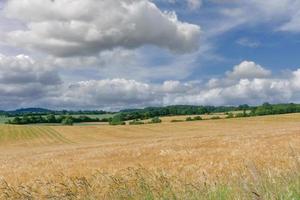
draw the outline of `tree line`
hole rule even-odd
[[[150,107],[143,109],[139,109],[123,110],[118,114],[114,118],[118,118],[122,121],[124,121],[138,119],[144,120],[156,117],[168,116],[185,115],[198,115],[214,113],[221,113],[233,111],[240,109],[237,107],[229,106],[231,107],[221,106],[216,107],[214,106],[201,106],[179,105],[174,105],[176,106],[156,107]]]
[[[237,106],[221,106],[217,107],[213,106],[188,106],[184,105],[161,107],[151,107],[143,109],[139,109],[123,110],[118,114],[114,116],[112,120],[113,120],[115,124],[119,124],[125,121],[134,120],[143,120],[150,119],[156,117],[170,116],[185,115],[198,115],[218,113],[228,113],[228,118],[235,117],[246,117],[255,116],[270,115],[279,114],[296,113],[300,113],[300,104],[292,104],[294,103],[286,104],[275,104],[273,105],[269,103],[265,103],[259,106],[250,106],[246,104],[241,105]],[[236,111],[243,111],[234,115],[230,113]]]
[[[296,104],[292,103],[288,104],[279,104],[273,105],[269,103],[264,103],[263,105],[255,107],[252,107],[251,110],[250,115],[256,116],[269,115],[282,114],[295,113],[299,113],[300,111],[300,104]]]
[[[73,125],[74,123],[93,122],[108,122],[110,119],[105,118],[100,120],[99,118],[94,118],[87,116],[82,116],[76,117],[69,115],[62,115],[56,116],[53,114],[51,114],[46,116],[38,115],[30,115],[18,116],[12,119],[13,120],[8,120],[7,124],[25,125],[28,124],[44,124],[42,123],[49,124],[55,124],[59,123],[65,125]]]
[[[58,123],[65,124],[69,125],[74,123],[91,122],[108,122],[112,125],[126,125],[125,121],[136,120],[131,124],[138,124],[142,123],[138,120],[156,119],[160,117],[166,116],[189,115],[198,115],[218,113],[225,113],[229,116],[226,118],[237,117],[246,117],[255,116],[270,115],[279,114],[296,113],[300,113],[300,104],[275,104],[265,103],[259,106],[250,106],[246,104],[238,106],[229,106],[231,107],[221,106],[217,107],[213,106],[191,106],[183,105],[160,107],[151,107],[143,109],[139,109],[123,110],[116,114],[111,118],[106,118],[102,119],[89,117],[84,115],[77,117],[70,115],[61,115],[47,114],[49,115],[26,114],[22,116],[17,116],[13,119],[8,121],[9,124],[28,124],[51,123]],[[231,113],[234,111],[243,111],[234,115]]]

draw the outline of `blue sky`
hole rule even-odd
[[[246,103],[254,105],[268,101],[272,103],[293,102],[300,102],[300,50],[300,2],[296,0],[252,0],[244,1],[226,0],[120,0],[116,1],[104,0],[100,2],[96,0],[58,0],[54,1],[26,0],[0,1],[0,109],[12,109],[22,107],[40,106],[55,109],[101,109],[114,110],[135,107],[158,106],[180,104],[207,105],[237,105]]]

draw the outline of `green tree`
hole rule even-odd
[[[194,120],[190,117],[188,117],[187,116],[186,121],[192,121]]]
[[[117,115],[113,117],[109,123],[111,125],[126,125],[126,123],[122,120],[123,118],[123,116],[119,115]]]
[[[74,122],[72,118],[73,117],[68,116],[64,118],[61,123],[64,125],[72,126]]]
[[[233,113],[228,113],[226,118],[234,118],[234,117]]]
[[[195,119],[194,120],[198,121],[203,119],[202,118],[201,116],[197,116],[193,118]]]
[[[51,115],[47,115],[46,118],[47,122],[50,123],[56,123],[57,122],[56,118],[54,114],[49,114]]]
[[[151,119],[150,123],[161,123],[162,121],[159,117],[155,117]]]
[[[12,121],[11,120],[12,124],[21,124],[21,118],[20,117],[15,117]]]

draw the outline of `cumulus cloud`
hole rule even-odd
[[[227,72],[223,78],[213,78],[209,80],[205,87],[195,86],[199,90],[193,90],[196,91],[185,95],[179,94],[175,96],[169,97],[168,102],[173,102],[176,104],[187,104],[222,105],[236,105],[244,103],[255,105],[265,102],[277,103],[282,102],[300,102],[300,71],[299,69],[293,72],[287,77],[276,77],[272,76],[271,71],[267,70],[261,66],[251,61],[244,61],[238,65],[234,66],[232,71]]]
[[[25,55],[11,56],[12,57],[1,55],[0,53],[0,84],[18,84],[37,83],[43,85],[56,85],[61,83],[60,77],[58,76],[57,72],[53,71],[54,70],[48,68],[42,64],[37,62],[30,57]]]
[[[248,61],[244,61],[238,65],[235,66],[232,71],[227,72],[227,76],[230,78],[235,79],[246,79],[259,78],[263,78],[267,77],[271,75],[271,73],[270,71],[265,69],[261,66],[255,63],[255,62]]]
[[[274,103],[291,101],[300,102],[300,69],[292,72],[286,77],[273,75],[270,70],[254,62],[244,61],[234,67],[229,71],[217,78],[211,78],[205,84],[203,80],[191,81],[182,81],[190,77],[200,60],[207,56],[200,50],[206,44],[202,44],[196,53],[178,56],[169,54],[168,50],[178,53],[185,53],[195,51],[199,46],[199,38],[201,31],[200,26],[180,21],[175,12],[165,12],[159,9],[154,2],[160,2],[164,1],[186,5],[191,9],[200,8],[202,0],[187,0],[183,1],[171,0],[53,0],[10,0],[5,2],[5,15],[12,20],[3,17],[3,12],[0,13],[0,29],[1,44],[5,39],[6,44],[13,44],[18,47],[36,50],[35,57],[40,50],[48,54],[43,61],[39,61],[29,56],[22,55],[16,56],[8,56],[0,55],[0,108],[11,108],[27,106],[40,106],[53,108],[84,109],[115,109],[133,107],[155,106],[175,104],[220,105],[234,105],[243,103],[258,104],[267,101]],[[220,1],[216,0],[211,2],[217,3],[215,17],[211,18],[211,9],[208,9],[210,13],[204,17],[207,29],[205,40],[231,29],[240,25],[255,25],[259,23],[272,22],[270,26],[276,26],[275,30],[299,32],[299,16],[300,4],[298,0],[278,0]],[[236,42],[243,46],[258,47],[258,42],[246,38],[242,38]],[[140,47],[147,45],[146,50]],[[17,24],[9,26],[13,22]]]
[[[9,108],[28,104],[46,96],[51,96],[59,87],[63,83],[57,72],[43,64],[36,61],[30,57],[25,55],[11,56],[0,55],[0,103],[2,108]]]
[[[175,80],[166,81],[160,84],[148,83],[127,79],[110,79],[86,81],[75,83],[70,85],[66,84],[60,92],[61,96],[59,96],[48,104],[58,108],[60,106],[72,108],[103,108],[116,109],[134,107],[156,106],[182,104],[205,105],[237,105],[246,103],[249,104],[260,104],[267,101],[272,103],[287,102],[299,102],[300,98],[300,70],[292,71],[289,76],[284,78],[280,77],[272,77],[270,72],[254,62],[245,61],[233,68],[231,74],[235,74],[234,78],[227,74],[222,78],[209,80],[209,84],[205,85],[200,81],[187,82],[173,81]],[[250,69],[248,77],[243,73]],[[245,67],[246,65],[254,67],[255,70]]]
[[[48,0],[44,1],[36,0],[9,0],[5,8],[5,12],[10,18],[17,19],[26,24],[27,28],[23,30],[17,30],[8,33],[6,40],[10,43],[20,47],[25,47],[32,49],[41,50],[53,55],[63,57],[79,55],[88,55],[98,53],[102,51],[120,47],[132,49],[145,45],[153,45],[168,49],[173,52],[184,53],[195,51],[198,47],[200,32],[200,26],[179,21],[175,12],[163,12],[152,2],[148,0],[123,0],[117,1],[105,0],[101,1],[95,0],[68,0],[52,1]]]
[[[105,107],[124,108],[128,106],[131,107],[133,106],[150,105],[157,100],[157,96],[154,95],[151,87],[149,84],[135,81],[136,80],[118,79],[107,79],[103,80],[98,80],[84,81],[69,85],[65,92],[63,93],[58,102],[68,106],[83,107],[87,105],[93,108],[101,107]]]
[[[190,104],[219,105],[237,105],[243,103],[254,104],[260,104],[267,101],[273,103],[293,101],[297,100],[293,98],[293,92],[296,92],[292,88],[289,81],[285,80],[277,79],[255,79],[251,80],[247,79],[242,79],[229,86],[211,88],[202,90],[197,94],[188,95],[184,96],[178,96],[173,98],[176,103],[180,103],[187,102]]]
[[[235,105],[247,103],[248,104],[259,104],[267,101],[272,103],[285,102],[300,102],[300,69],[293,71],[284,77],[272,75],[270,71],[259,65],[254,62],[248,61],[244,61],[238,65],[234,66],[232,70],[224,74],[223,77],[210,79],[206,85],[201,81],[183,81],[171,80],[160,83],[147,82],[121,78],[109,79],[98,79],[82,81],[62,81],[60,76],[50,68],[47,62],[38,61],[28,56],[22,55],[12,57],[1,55],[0,58],[0,104],[2,109],[30,106],[38,106],[56,109],[105,109],[116,110],[126,108],[130,108],[182,104],[205,105]]]
[[[48,66],[52,66],[56,68],[73,80],[106,79],[122,78],[127,79],[133,79],[139,81],[155,81],[174,80],[172,79],[180,80],[185,79],[192,74],[192,69],[200,65],[196,62],[199,57],[198,51],[197,53],[182,55],[181,56],[170,54],[165,51],[158,48],[148,48],[137,50],[131,50],[120,48],[115,48],[117,49],[104,51],[94,56],[63,57],[64,58],[50,56],[44,59]],[[153,64],[155,61],[160,59],[164,59],[164,61]]]
[[[300,69],[299,69],[295,71],[294,70],[291,80],[292,86],[296,89],[300,89]]]

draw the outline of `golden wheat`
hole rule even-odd
[[[38,199],[44,198],[61,199],[83,199],[88,196],[92,199],[119,199],[133,197],[138,198],[152,191],[154,199],[159,199],[165,191],[169,197],[182,186],[182,191],[172,195],[183,198],[188,188],[182,185],[192,185],[199,188],[192,193],[201,193],[203,184],[212,185],[216,182],[227,184],[233,180],[246,181],[250,183],[261,182],[260,177],[281,177],[281,175],[299,171],[300,139],[300,114],[272,116],[248,118],[215,120],[175,123],[166,122],[161,124],[154,124],[135,126],[110,126],[106,125],[78,127],[63,127],[0,126],[0,176],[3,192],[1,198],[11,198]],[[169,182],[170,188],[164,185],[164,191],[159,191],[161,181]],[[222,187],[215,191],[224,192]],[[141,191],[141,183],[145,188]],[[247,184],[251,188],[255,186]]]

